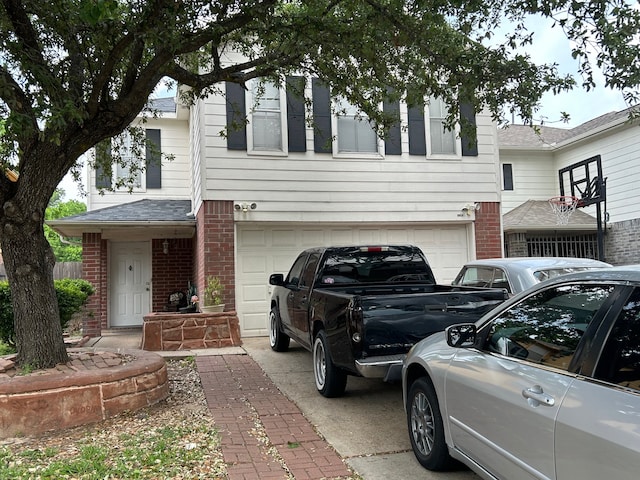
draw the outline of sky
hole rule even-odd
[[[621,92],[609,90],[604,87],[604,79],[595,66],[594,73],[597,87],[587,93],[581,86],[576,86],[574,90],[556,95],[548,94],[543,97],[540,110],[535,114],[536,124],[540,124],[543,120],[545,125],[561,128],[572,128],[606,113],[627,108]],[[533,44],[525,49],[535,63],[557,63],[561,74],[571,73],[580,85],[581,80],[577,73],[578,62],[572,58],[569,42],[559,27],[552,27],[552,21],[538,18],[532,18],[527,21],[528,30],[535,32]],[[77,186],[68,174],[60,185],[66,191],[65,200],[75,199],[83,201]],[[560,112],[567,112],[571,119],[566,123],[558,121],[560,117]],[[517,116],[514,123],[521,123]]]
[[[533,62],[538,64],[547,63],[558,63],[559,74],[572,74],[578,84],[572,91],[554,95],[550,93],[544,96],[541,103],[541,110],[534,115],[536,120],[544,119],[546,125],[562,128],[572,128],[592,119],[609,112],[627,109],[622,93],[604,88],[604,77],[595,65],[593,69],[596,88],[588,92],[581,87],[581,78],[578,73],[578,61],[572,58],[570,44],[564,33],[558,26],[552,28],[553,20],[530,17],[526,23],[529,30],[533,32],[533,44],[522,50],[529,54]],[[569,123],[557,122],[560,118],[560,112],[567,112],[570,116]],[[516,116],[515,123],[522,123]]]

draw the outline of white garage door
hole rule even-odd
[[[267,280],[271,273],[287,273],[298,254],[304,249],[318,246],[368,244],[412,244],[421,248],[427,257],[438,283],[446,284],[451,282],[462,265],[470,259],[468,230],[466,226],[407,226],[388,228],[376,226],[353,228],[341,226],[284,226],[238,225],[237,230],[236,265],[236,304],[239,317],[242,336],[261,336],[268,335],[268,310],[270,295],[270,287]]]

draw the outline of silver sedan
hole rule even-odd
[[[566,275],[545,282],[508,300],[476,323],[453,326],[416,344],[409,353],[403,365],[403,394],[409,437],[417,460],[428,469],[444,471],[460,460],[486,479],[636,480],[640,471],[640,265]]]
[[[611,267],[610,264],[592,259],[565,257],[508,257],[477,260],[468,263],[463,266],[452,283],[454,285],[493,288],[503,288],[512,294],[521,292],[545,280],[561,275],[583,271]]]

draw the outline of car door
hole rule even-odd
[[[592,374],[578,377],[571,385],[558,413],[555,438],[557,480],[588,479],[607,479],[626,480],[637,479],[640,473],[640,290],[636,288],[629,297],[623,299],[624,305],[613,320],[613,324],[604,323],[595,338],[604,348],[594,348],[595,368]]]
[[[284,281],[282,294],[279,298],[280,307],[279,310],[283,329],[287,332],[293,334],[294,337],[298,338],[298,333],[295,327],[293,313],[294,315],[295,295],[298,290],[303,269],[309,256],[309,252],[303,252],[297,258],[291,268]]]
[[[480,330],[484,342],[479,349],[458,349],[449,369],[445,382],[448,421],[454,446],[464,454],[482,465],[496,477],[508,479],[555,479],[554,446],[554,427],[559,408],[576,375],[569,367],[587,326],[598,313],[614,289],[609,286],[560,285],[538,291],[501,312]]]
[[[306,346],[310,348],[313,339],[310,338],[309,315],[309,300],[316,270],[321,254],[318,252],[313,252],[309,254],[304,266],[297,289],[292,289],[291,293],[288,298],[288,304],[293,327],[296,331],[298,340]]]

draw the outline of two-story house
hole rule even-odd
[[[291,77],[284,86],[251,82],[246,89],[231,83],[222,86],[223,94],[210,96],[187,108],[169,99],[155,100],[163,115],[146,121],[147,136],[174,159],[159,165],[149,159],[146,173],[140,176],[132,193],[121,191],[99,193],[99,188],[125,172],[114,171],[114,178],[105,178],[102,172],[90,171],[87,213],[49,222],[61,235],[83,237],[84,278],[95,284],[97,292],[92,301],[93,317],[85,320],[85,334],[99,335],[102,329],[138,325],[147,312],[165,310],[169,295],[193,283],[202,292],[206,277],[213,274],[223,279],[226,309],[236,309],[243,337],[268,334],[269,273],[287,271],[296,255],[305,247],[335,244],[415,244],[424,250],[440,283],[450,282],[461,265],[470,259],[501,256],[500,173],[496,127],[489,115],[460,112],[477,125],[477,140],[470,141],[442,128],[448,107],[439,99],[427,99],[424,105],[410,107],[402,103],[380,105],[399,120],[383,140],[378,137],[364,115],[342,99],[334,97],[320,80]]]
[[[498,131],[502,180],[502,207],[505,244],[505,256],[569,256],[598,258],[597,204],[577,208],[566,225],[559,225],[546,200],[560,194],[560,183],[564,184],[565,194],[571,194],[568,185],[570,176],[579,188],[574,191],[577,195],[587,186],[580,182],[586,171],[582,168],[572,168],[597,157],[601,168],[601,176],[605,182],[605,201],[600,202],[600,239],[603,250],[603,257],[608,263],[619,264],[640,263],[640,255],[636,247],[640,234],[640,203],[636,201],[640,194],[636,187],[640,181],[640,133],[638,121],[629,121],[629,110],[607,113],[571,129],[541,126],[538,133],[528,126],[514,125]],[[595,162],[590,162],[591,181],[598,174]]]

